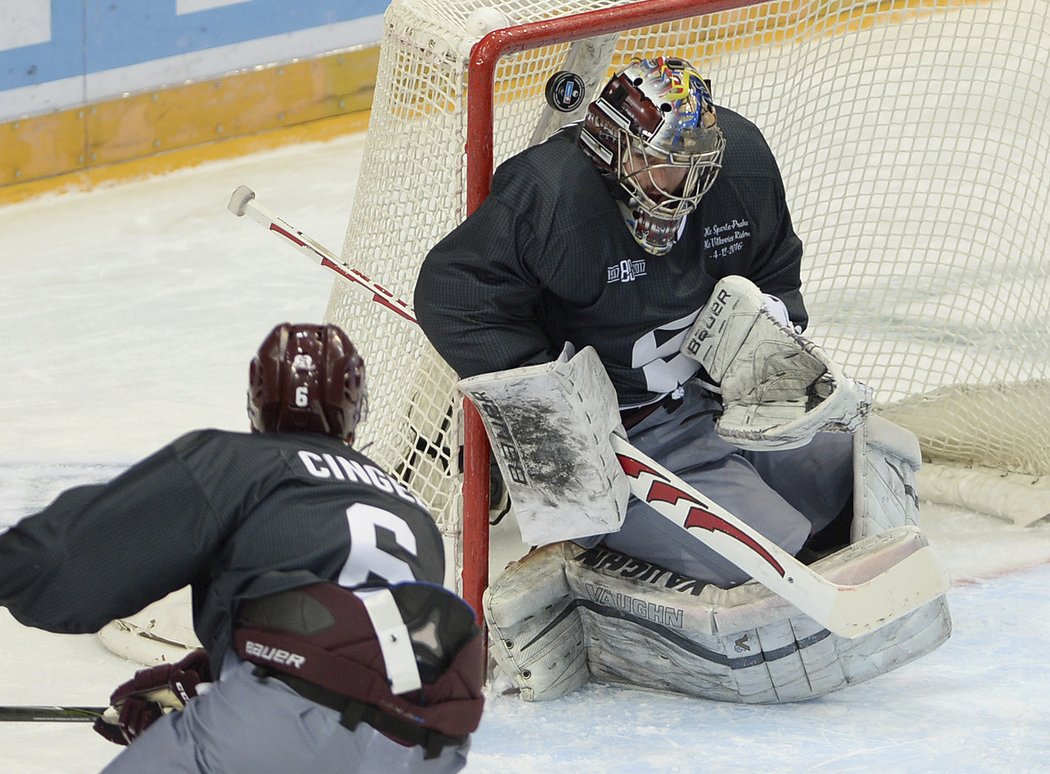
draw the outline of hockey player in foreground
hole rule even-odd
[[[702,76],[684,60],[634,61],[610,80],[583,120],[503,163],[495,172],[489,196],[476,211],[428,253],[413,299],[417,317],[428,338],[462,378],[461,387],[482,413],[526,544],[543,546],[506,571],[486,593],[486,612],[497,662],[526,699],[555,698],[593,677],[733,701],[772,702],[809,698],[888,671],[937,647],[951,632],[942,579],[932,572],[916,580],[918,609],[898,604],[899,618],[870,622],[862,636],[842,636],[793,607],[697,533],[658,515],[649,501],[627,496],[628,486],[609,437],[618,436],[788,554],[802,557],[846,599],[849,586],[888,576],[908,556],[931,557],[918,529],[914,474],[921,461],[914,436],[869,414],[870,390],[846,377],[818,346],[800,336],[809,320],[800,289],[802,246],[793,229],[777,164],[756,126],[714,103]],[[696,521],[719,538],[741,531],[706,513]],[[780,574],[780,589],[790,590],[790,578]],[[666,500],[670,479],[659,473]],[[631,476],[646,466],[633,459]]]
[[[179,662],[141,670],[111,696],[112,706],[95,730],[126,747],[105,772],[456,772],[465,766],[470,734],[477,728],[482,710],[483,644],[471,609],[443,586],[444,554],[440,533],[419,499],[350,445],[366,408],[365,364],[344,332],[335,326],[281,324],[269,333],[251,364],[248,407],[253,434],[203,430],[184,435],[107,484],[69,489],[40,513],[26,518],[0,536],[0,600],[22,624],[65,633],[95,632],[111,619],[125,617],[187,584],[192,585],[195,631],[205,647]]]

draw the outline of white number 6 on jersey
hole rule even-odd
[[[296,406],[306,408],[309,404],[309,389],[307,385],[301,385],[295,388],[295,402]]]
[[[381,527],[392,533],[397,544],[413,556],[417,556],[417,544],[415,536],[406,521],[390,512],[368,504],[357,503],[347,508],[346,513],[350,534],[351,545],[349,554],[339,577],[339,586],[352,587],[368,580],[370,573],[380,576],[391,584],[406,581],[414,581],[415,577],[409,564],[378,547],[377,538],[377,527]]]

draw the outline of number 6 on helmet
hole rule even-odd
[[[248,412],[253,432],[319,432],[352,442],[356,427],[366,416],[367,396],[364,361],[347,335],[338,326],[282,323],[274,328],[264,341],[249,368]]]

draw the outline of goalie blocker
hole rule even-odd
[[[591,680],[632,685],[739,703],[778,703],[810,699],[883,674],[931,652],[950,637],[951,618],[943,595],[878,629],[853,639],[834,634],[755,580],[725,590],[598,547],[587,550],[567,540],[539,549],[511,565],[484,594],[484,613],[491,635],[493,657],[504,676],[525,700],[545,700],[565,695]],[[918,448],[911,433],[873,416],[854,434],[855,506],[851,545],[811,565],[818,573],[838,583],[861,583],[927,546],[924,536],[910,527],[918,520],[913,474],[919,463]]]

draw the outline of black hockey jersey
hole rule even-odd
[[[666,256],[652,256],[634,241],[603,179],[576,142],[577,127],[571,128],[499,165],[490,194],[477,211],[431,250],[423,265],[413,300],[420,325],[437,350],[462,377],[554,360],[568,341],[578,349],[593,345],[606,367],[623,407],[641,405],[669,392],[695,374],[699,365],[677,352],[718,278],[740,274],[784,302],[794,323],[806,327],[807,315],[800,292],[801,243],[792,227],[780,174],[770,149],[755,126],[730,110],[719,108],[719,122],[728,140],[721,172],[695,212],[688,217],[682,236]]]
[[[231,643],[231,625],[240,602],[322,581],[333,581],[350,588],[364,583],[415,581],[443,583],[444,551],[438,528],[418,498],[360,453],[325,435],[273,433],[250,434],[201,429],[183,436],[106,484],[78,487],[65,492],[39,514],[25,518],[0,537],[0,602],[22,623],[58,633],[94,632],[113,619],[128,616],[179,588],[192,584],[195,632],[216,660]]]

